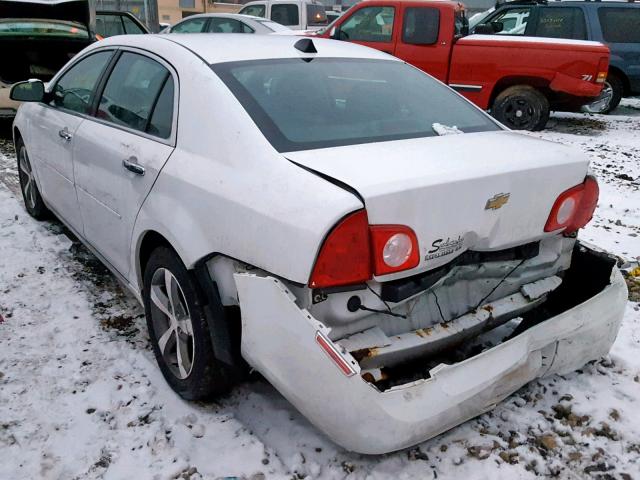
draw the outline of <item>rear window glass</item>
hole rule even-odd
[[[435,8],[424,8],[405,8],[403,27],[403,42],[408,44],[425,45],[431,45],[437,42],[439,30],[439,10]]]
[[[614,43],[640,43],[640,8],[608,8],[599,7],[598,13],[604,38],[607,42]]]
[[[311,62],[306,59],[281,59],[215,64],[211,67],[227,85],[249,114],[265,136],[278,151],[284,152],[410,138],[435,136],[439,124],[457,128],[463,132],[491,131],[500,129],[488,116],[435,80],[416,69],[401,62],[380,60],[315,58]]]
[[[88,31],[82,25],[69,22],[46,21],[34,20],[0,20],[0,36],[24,36],[31,37],[35,36],[58,37],[88,39]]]
[[[297,25],[299,24],[299,17],[298,6],[294,4],[275,4],[271,6],[271,20],[280,24],[288,26]]]
[[[584,14],[582,9],[574,7],[541,7],[537,23],[536,36],[541,37],[574,39],[583,40],[587,38]]]
[[[308,25],[321,25],[323,26],[328,24],[328,19],[326,14],[324,5],[317,5],[307,4],[307,21]]]

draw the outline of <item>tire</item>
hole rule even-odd
[[[508,88],[501,92],[494,100],[491,112],[494,117],[499,121],[510,128],[516,130],[521,130],[538,131],[544,128],[549,118],[550,112],[550,106],[546,97],[538,90],[530,86],[524,85],[516,85]]]
[[[18,138],[16,142],[15,146],[20,187],[27,212],[31,216],[37,220],[44,220],[50,216],[50,212],[44,203],[38,188],[25,144],[22,138]]]
[[[619,104],[622,98],[624,91],[624,84],[621,78],[614,73],[609,73],[601,94],[597,99],[590,104],[584,106],[582,110],[590,113],[607,114],[614,110]]]
[[[203,303],[194,280],[176,253],[168,247],[160,247],[152,252],[144,272],[143,300],[149,334],[155,356],[164,377],[174,391],[186,400],[204,400],[226,393],[230,388],[233,382],[230,374],[215,357],[212,346],[208,323],[203,308]],[[167,291],[174,292],[169,297]]]

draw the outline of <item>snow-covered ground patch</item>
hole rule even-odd
[[[564,478],[640,478],[640,305],[629,301],[622,328],[610,356],[569,375],[543,379],[521,389],[494,410],[417,447],[392,454],[373,457],[352,454],[337,447],[316,430],[264,380],[254,379],[236,388],[230,396],[215,403],[189,403],[178,398],[164,382],[150,349],[142,311],[91,254],[67,236],[58,222],[36,222],[27,215],[17,194],[12,150],[0,142],[0,420],[0,478],[24,479],[142,479],[153,478],[340,479],[485,478],[495,480],[549,475]],[[580,236],[630,260],[640,255],[640,100],[627,100],[615,116],[558,115],[552,119],[549,130],[535,135],[576,146],[589,153],[601,184],[601,201],[594,221]]]

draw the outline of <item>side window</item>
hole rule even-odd
[[[168,76],[166,81],[160,93],[152,114],[147,131],[149,134],[163,138],[168,138],[171,134],[173,116],[174,98],[174,84],[172,76]]]
[[[340,29],[340,39],[355,41],[382,42],[391,42],[393,30],[393,26],[395,11],[394,7],[383,7],[373,6],[359,9],[349,18],[343,23]]]
[[[418,8],[405,8],[403,24],[402,41],[407,44],[424,45],[431,45],[436,43],[438,39],[440,18],[439,10],[435,8],[420,7]]]
[[[146,33],[141,27],[130,18],[128,16],[124,15],[122,17],[122,21],[124,25],[125,30],[127,34],[142,34]]]
[[[91,55],[81,60],[64,73],[53,88],[53,96],[52,105],[61,108],[84,114],[90,113],[92,97],[96,86],[101,75],[112,56],[113,51],[103,51]]]
[[[266,18],[266,9],[264,4],[258,4],[256,5],[252,5],[244,7],[239,13],[241,14]]]
[[[207,20],[207,17],[201,17],[190,20],[187,20],[180,23],[171,28],[171,33],[201,33]]]
[[[123,35],[125,32],[119,15],[99,14],[96,17],[96,33],[105,38],[118,35]]]
[[[208,32],[213,33],[253,33],[253,29],[241,22],[237,20],[229,18],[219,17],[213,17],[210,21],[208,28]]]
[[[599,7],[598,14],[603,34],[605,41],[612,43],[640,43],[640,8],[617,8]]]
[[[540,7],[536,28],[536,36],[541,37],[577,39],[586,39],[586,27],[584,15],[582,9],[575,7]]]
[[[271,7],[271,20],[278,23],[282,25],[290,26],[299,24],[299,15],[298,6],[295,4],[273,4]]]
[[[101,119],[111,122],[117,125],[128,127],[143,132],[147,131],[149,120],[160,93],[170,75],[166,68],[159,63],[144,56],[128,52],[124,52],[121,56],[111,73],[100,99],[96,116]]]
[[[490,19],[490,23],[498,22],[502,24],[502,30],[495,33],[502,35],[524,35],[531,12],[531,7],[524,7],[522,8],[515,8],[507,9]]]

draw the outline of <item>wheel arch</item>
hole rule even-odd
[[[489,108],[492,108],[494,102],[497,96],[506,89],[517,85],[528,86],[538,89],[547,97],[547,92],[550,82],[549,80],[541,77],[523,76],[509,76],[502,78],[496,82],[490,96],[489,103]]]
[[[609,69],[609,73],[614,73],[622,81],[623,85],[623,96],[627,96],[630,95],[631,87],[630,81],[628,77],[621,68],[616,66],[610,65]]]

